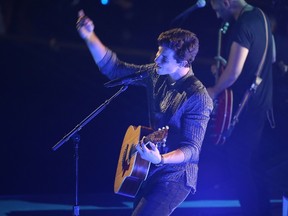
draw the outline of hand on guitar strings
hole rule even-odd
[[[154,164],[159,164],[161,161],[161,156],[156,144],[153,143],[149,141],[145,143],[144,144],[144,139],[142,139],[139,144],[136,145],[136,148],[142,159],[149,161]],[[150,147],[149,149],[146,145],[149,145]]]

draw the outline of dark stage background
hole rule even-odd
[[[181,0],[173,1],[169,0],[145,1],[113,0],[109,5],[102,5],[96,0],[79,0],[37,1],[6,0],[0,2],[2,14],[0,45],[0,65],[1,77],[0,81],[1,107],[0,117],[1,121],[0,158],[1,179],[0,194],[13,194],[74,193],[75,176],[74,157],[74,144],[69,140],[56,151],[52,151],[52,147],[88,115],[116,92],[119,88],[104,88],[103,84],[108,81],[99,71],[85,45],[78,35],[75,26],[78,10],[82,8],[94,21],[96,31],[105,44],[117,52],[123,60],[136,63],[147,63],[153,60],[155,51],[157,50],[156,39],[159,33],[171,27],[170,22],[180,13],[195,3],[195,1]],[[129,125],[148,125],[145,91],[140,88],[130,87],[114,100],[97,116],[79,132],[81,139],[79,146],[79,193],[92,193],[113,192],[113,181],[122,140]],[[281,193],[287,181],[287,125],[288,120],[287,109],[287,92],[281,92],[285,96],[275,102],[277,126],[274,130],[267,127],[263,140],[263,153],[272,182],[271,188]],[[209,69],[216,53],[218,28],[220,23],[208,3],[206,7],[194,11],[182,22],[177,24],[178,27],[185,27],[195,32],[200,38],[200,51],[194,67],[197,76],[208,86],[214,82]],[[223,188],[229,183],[225,176],[225,162],[219,160],[221,153],[215,146],[204,145],[201,159],[198,194],[212,194],[224,193]],[[287,14],[287,3],[283,1],[260,1],[249,1],[260,6],[265,10],[272,9],[280,14]],[[278,85],[288,85],[287,80]]]

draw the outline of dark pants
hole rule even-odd
[[[268,187],[266,183],[267,179],[266,177],[264,163],[260,156],[261,150],[261,142],[260,142],[266,118],[266,112],[260,110],[257,110],[253,113],[243,115],[232,134],[229,140],[224,146],[228,161],[232,183],[237,192],[243,214],[246,216],[266,216],[270,215],[270,205],[269,200]]]
[[[184,178],[183,181],[177,182],[163,182],[150,184],[146,181],[145,183],[139,192],[135,200],[134,207],[135,207],[132,216],[167,216],[171,214],[186,198],[189,194],[192,188],[187,187],[185,184]]]

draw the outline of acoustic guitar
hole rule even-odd
[[[130,197],[135,197],[141,185],[146,178],[150,167],[150,162],[146,160],[142,159],[135,147],[142,139],[144,144],[151,142],[158,146],[165,145],[166,139],[168,135],[168,127],[154,131],[150,128],[142,126],[137,126],[130,125],[127,130],[123,140],[118,161],[114,184],[114,192],[117,194]]]

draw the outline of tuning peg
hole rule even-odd
[[[166,130],[164,129],[168,130],[169,128],[169,126],[164,126],[166,127],[158,128],[158,131],[162,130]]]

